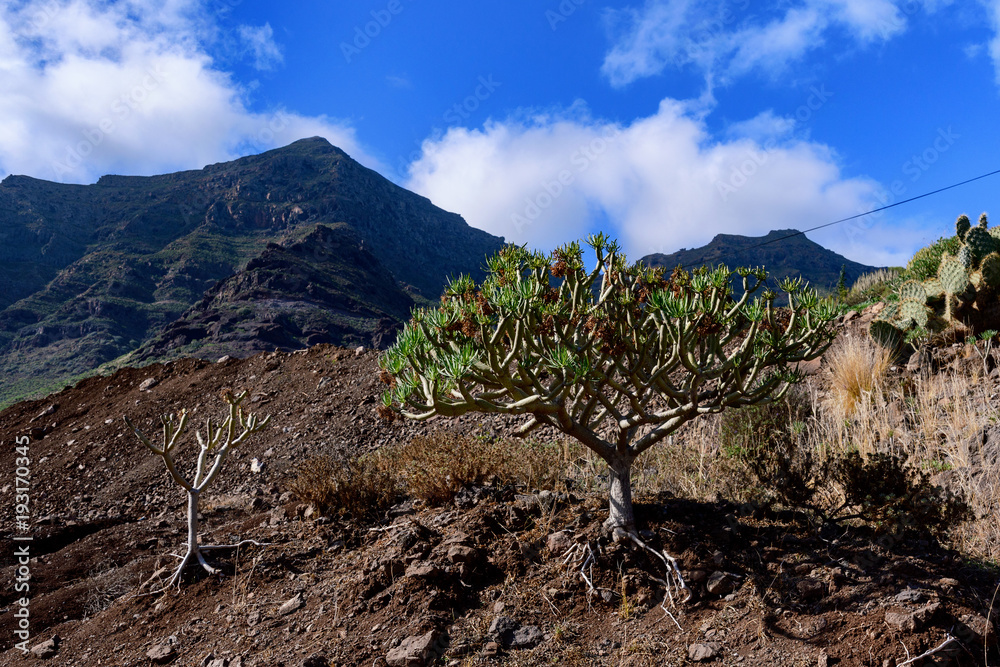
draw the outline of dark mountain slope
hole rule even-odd
[[[363,247],[363,242],[347,225],[318,225],[301,240],[286,246],[271,244],[242,271],[220,282],[206,293],[202,300],[132,355],[131,361],[137,362],[182,356],[217,358],[224,355],[243,357],[277,348],[296,349],[323,343],[349,346],[384,347],[391,342],[402,323],[407,320],[414,303],[372,254]]]
[[[817,244],[795,230],[775,230],[762,237],[749,237],[737,235],[719,234],[707,245],[697,249],[685,249],[669,254],[651,254],[641,259],[645,264],[672,269],[678,265],[686,267],[726,265],[732,270],[740,266],[766,267],[773,283],[785,277],[797,278],[801,277],[822,293],[828,293],[835,290],[843,266],[848,287],[861,275],[877,268],[854,262]]]
[[[427,199],[402,189],[358,163],[323,139],[313,138],[262,154],[197,170],[150,177],[106,176],[90,186],[63,185],[20,176],[9,176],[0,185],[0,403],[92,370],[139,348],[199,302],[216,283],[240,271],[272,243],[295,242],[322,224],[346,223],[381,267],[415,296],[436,299],[448,275],[464,272],[480,277],[485,256],[501,248],[504,240],[467,226],[460,216],[436,208]],[[375,304],[382,313],[394,312],[393,306]]]

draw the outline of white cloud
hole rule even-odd
[[[253,57],[255,67],[259,70],[273,70],[284,61],[280,47],[274,42],[273,30],[267,22],[265,25],[257,27],[246,25],[239,26],[239,35],[246,53]]]
[[[194,168],[282,145],[306,136],[321,135],[370,166],[379,166],[360,146],[353,129],[345,123],[324,117],[307,117],[280,108],[263,114],[249,110],[242,87],[228,73],[217,68],[208,50],[218,28],[201,0],[167,0],[157,3],[130,1],[108,3],[97,0],[31,0],[0,6],[0,168],[0,176],[13,172],[67,182],[91,182],[104,173],[150,174]],[[259,34],[262,58],[269,57],[264,33]]]
[[[662,102],[657,113],[624,126],[591,118],[577,106],[572,112],[488,123],[481,129],[453,128],[440,138],[424,141],[422,157],[411,165],[407,186],[443,207],[460,213],[474,226],[545,251],[602,227],[621,241],[630,257],[702,245],[719,233],[762,235],[773,229],[796,228],[801,230],[871,208],[881,187],[869,179],[843,177],[834,151],[825,145],[793,138],[793,121],[766,113],[748,122],[740,133],[723,140],[710,136],[696,107],[668,99]],[[863,244],[850,244],[845,236],[839,247],[853,249],[849,258],[864,262],[877,257]]]
[[[987,13],[989,23],[995,33],[988,45],[988,51],[993,62],[996,73],[996,82],[1000,85],[1000,0],[983,0],[982,4]]]
[[[703,72],[710,82],[724,82],[735,76],[755,71],[770,75],[779,73],[790,64],[823,45],[827,35],[834,27],[846,30],[853,39],[862,44],[888,39],[906,28],[906,18],[892,0],[799,0],[783,4],[786,8],[777,14],[762,15],[751,12],[750,0],[737,1],[647,0],[642,9],[609,10],[607,20],[613,42],[601,69],[614,86],[624,86],[638,79],[656,75],[669,68],[693,67]]]

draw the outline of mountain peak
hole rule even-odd
[[[877,268],[854,262],[814,242],[796,229],[773,230],[761,237],[752,237],[733,234],[717,234],[708,245],[699,248],[685,249],[669,254],[653,254],[642,258],[642,262],[651,266],[664,268],[725,265],[731,268],[739,266],[765,266],[771,277],[777,280],[784,278],[802,278],[821,291],[828,291],[835,288],[843,266],[848,285],[852,283],[861,275]]]

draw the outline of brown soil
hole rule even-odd
[[[288,469],[316,454],[339,451],[361,453],[441,429],[506,434],[520,421],[479,415],[431,423],[385,422],[374,416],[379,388],[375,352],[357,353],[321,345],[298,354],[268,353],[216,363],[187,360],[93,378],[44,400],[21,403],[0,413],[4,506],[14,506],[15,438],[29,436],[31,525],[26,533],[4,521],[3,580],[15,581],[14,537],[31,535],[30,647],[59,636],[52,665],[152,665],[158,648],[164,664],[205,667],[379,665],[407,638],[424,635],[425,658],[447,664],[683,665],[702,657],[724,665],[895,665],[956,637],[935,664],[983,665],[996,575],[933,542],[904,540],[862,529],[831,531],[812,526],[803,516],[667,497],[645,499],[636,509],[648,543],[676,556],[693,592],[690,601],[664,607],[663,568],[646,554],[603,537],[604,499],[598,495],[536,494],[508,487],[471,490],[458,506],[426,507],[407,499],[380,526],[315,519],[286,492]],[[220,411],[219,393],[225,388],[250,390],[250,409],[275,415],[273,425],[235,452],[201,502],[203,543],[224,545],[250,538],[270,545],[209,553],[223,573],[212,576],[192,567],[180,592],[139,597],[140,583],[173,564],[185,538],[185,494],[168,477],[163,465],[126,430],[123,413],[154,437],[159,414],[186,407],[194,412],[191,426]],[[9,582],[0,590],[0,665],[36,662],[12,646],[17,595]],[[177,458],[187,463],[194,447],[189,443]],[[138,387],[148,377],[157,381],[147,392]],[[260,472],[250,471],[254,457],[263,465]],[[584,554],[596,557],[582,572]]]

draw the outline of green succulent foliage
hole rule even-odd
[[[384,380],[391,386],[381,399],[384,409],[414,419],[460,415],[471,411],[531,415],[523,433],[545,423],[567,432],[610,462],[616,457],[631,459],[697,415],[774,400],[797,378],[788,365],[818,357],[832,343],[837,306],[797,280],[781,284],[788,305],[777,306],[777,294],[765,289],[766,271],[760,269],[677,271],[667,278],[661,270],[627,262],[616,243],[599,234],[588,239],[598,264],[587,272],[580,243],[565,244],[548,257],[511,245],[487,260],[488,274],[481,286],[463,278],[450,284],[437,308],[416,310],[395,344],[379,358]],[[738,300],[733,298],[731,280],[741,277],[745,291]]]
[[[980,216],[978,222],[978,227],[982,229],[988,229],[988,217],[986,212],[983,212]]]
[[[966,233],[971,229],[971,222],[969,218],[966,214],[961,214],[956,221],[956,236],[964,242]]]

